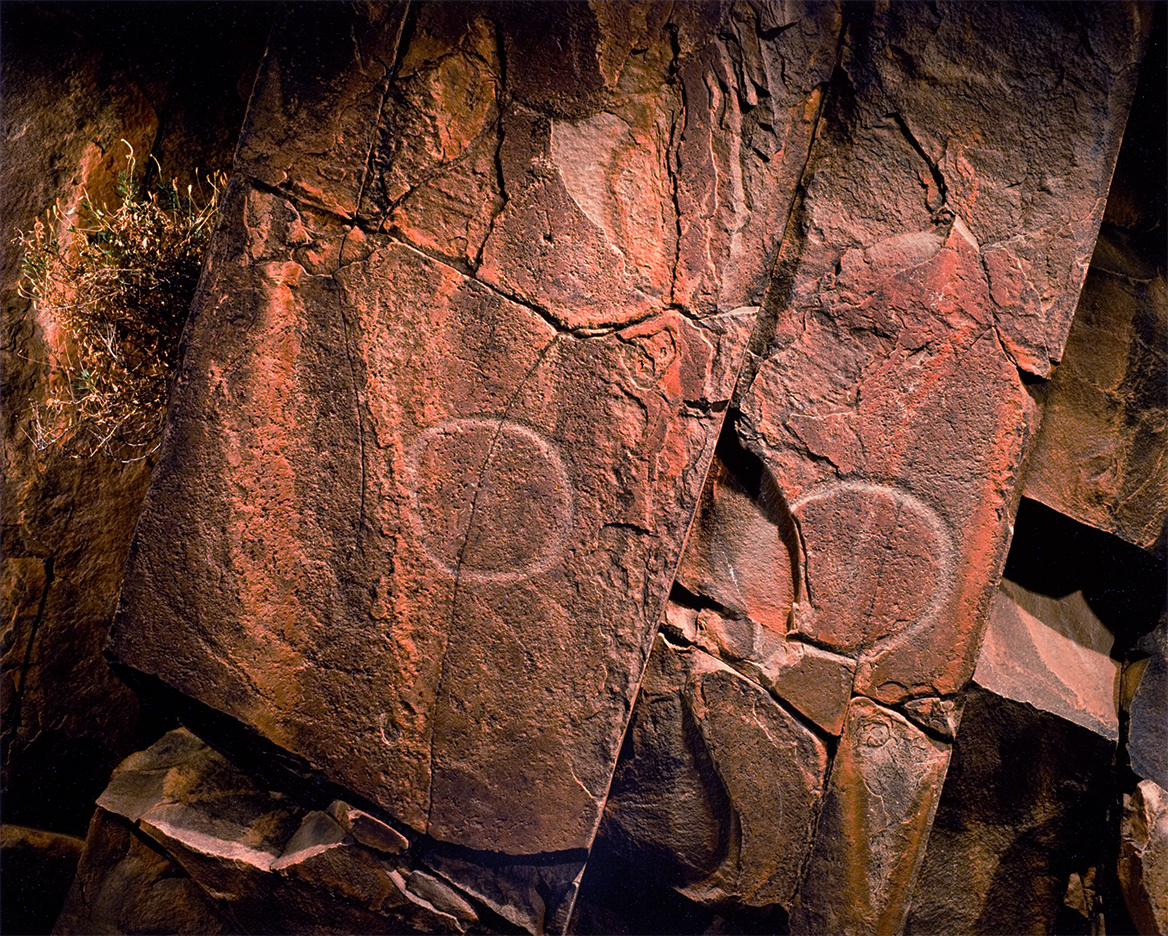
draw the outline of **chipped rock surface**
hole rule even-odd
[[[1125,804],[1121,827],[1121,837],[1118,872],[1126,904],[1140,934],[1162,933],[1168,928],[1168,793],[1153,781],[1143,779]]]
[[[1054,7],[1035,18],[1010,5],[942,5],[869,7],[849,22],[836,105],[829,101],[804,176],[806,189],[779,257],[772,336],[736,393],[744,418],[738,432],[775,480],[798,524],[806,554],[803,588],[793,619],[794,629],[860,659],[856,689],[887,703],[959,690],[973,672],[981,629],[1004,554],[1011,501],[1026,443],[1038,415],[1018,371],[1044,376],[1059,358],[1098,227],[1134,81],[1147,13],[1126,7],[1122,24],[1079,21]],[[1031,87],[1035,54],[1074,63],[1076,92]],[[1070,55],[1085,35],[1100,37],[1097,56]],[[876,53],[887,42],[904,52],[893,57]],[[1016,86],[1021,98],[999,92]]]
[[[849,706],[845,729],[833,762],[828,792],[817,824],[815,842],[791,916],[791,932],[814,933],[896,933],[902,930],[950,756],[950,745],[934,740],[902,716],[867,699],[856,697]]]
[[[1151,13],[1143,6],[1025,8],[1007,4],[613,3],[290,6],[281,13],[255,88],[208,265],[192,312],[162,455],[138,527],[109,649],[115,657],[300,757],[328,789],[304,799],[264,789],[189,735],[173,735],[120,770],[100,802],[86,894],[125,873],[139,902],[158,872],[209,915],[293,931],[323,914],[339,930],[678,930],[874,933],[1049,929],[1062,901],[1087,909],[1092,869],[1056,865],[1076,830],[1102,815],[1100,777],[1115,737],[1116,668],[1102,627],[1070,628],[1055,603],[998,587],[1027,459],[1059,364],[1099,226]],[[1131,500],[1143,539],[1156,512],[1130,496],[1156,468],[1132,440],[1129,472],[1105,490],[1111,519]],[[1124,276],[1136,310],[1111,355],[1116,386],[1123,348],[1140,348],[1155,277]],[[645,880],[666,916],[622,912]],[[1033,771],[1005,756],[1013,731],[1036,745]],[[1020,790],[1021,806],[982,801],[1004,776]],[[972,869],[958,907],[944,889],[957,862]],[[610,862],[609,895],[576,897]],[[168,863],[129,868],[147,838]],[[69,931],[85,931],[86,895],[75,895]],[[1149,711],[1131,668],[1131,720]],[[1030,876],[1017,901],[1001,890],[1017,874]],[[1140,402],[1143,440],[1159,417]]]
[[[378,819],[360,810],[332,806],[329,811],[308,809],[294,796],[267,790],[185,729],[178,729],[122,762],[99,801],[75,884],[54,932],[65,934],[138,932],[169,911],[176,916],[165,924],[183,932],[463,932],[478,920],[478,911],[456,887],[413,865],[412,856],[400,854],[388,860],[384,850],[364,846],[333,815],[368,825]]]
[[[1031,704],[1039,710],[1053,713],[1115,742],[1119,738],[1118,704],[1120,665],[1110,656],[1114,639],[1085,602],[1081,590],[1057,600],[1031,592],[1003,578],[994,606],[974,678],[978,684],[1002,697]]]
[[[680,650],[659,637],[647,668],[629,737],[630,753],[622,760],[610,791],[601,848],[611,848],[632,860],[658,863],[679,892],[700,903],[751,906],[790,905],[810,843],[811,820],[824,789],[828,756],[823,742],[760,688],[698,648]]]

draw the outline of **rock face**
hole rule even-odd
[[[968,696],[949,771],[904,932],[908,934],[1051,932],[1059,916],[1070,873],[1083,874],[1103,861],[1107,838],[1106,817],[1112,744],[1095,733],[1063,719],[975,688]]]
[[[600,83],[567,121],[542,97],[526,100],[524,52],[509,55],[505,82],[498,43],[525,45],[507,15],[493,24],[469,9],[436,6],[419,16],[408,45],[397,49],[403,10],[323,8],[291,16],[274,39],[260,76],[190,330],[166,442],[139,526],[110,646],[119,659],[238,719],[434,840],[511,855],[581,852],[591,844],[632,701],[755,317],[746,289],[716,304],[677,303],[668,237],[659,255],[640,255],[653,238],[627,231],[620,213],[661,214],[663,231],[677,231],[669,146],[682,129],[677,89],[665,81],[675,52],[661,23],[652,24],[650,52],[611,74],[573,77]],[[392,218],[406,194],[439,176],[470,170],[481,143],[497,168],[485,180],[507,196],[467,199],[487,237],[470,249],[431,240]],[[610,204],[597,203],[596,180],[577,176],[582,148],[629,171],[645,192],[608,180]],[[306,61],[283,49],[301,49],[306,31],[335,34],[337,16],[351,17],[357,46],[320,44]],[[469,84],[453,112],[433,89],[442,68]],[[280,131],[293,109],[306,152],[292,160]],[[699,20],[676,23],[689,49],[715,27]],[[752,253],[736,265],[765,278],[765,253]],[[185,549],[171,548],[178,516],[187,531]],[[406,117],[441,131],[402,133]],[[401,61],[392,82],[382,65]]]
[[[1004,578],[993,611],[974,678],[979,685],[1005,698],[1027,703],[1087,728],[1112,741],[1118,740],[1119,664],[1110,657],[1114,639],[1086,604],[1081,590],[1058,600],[1030,592]]]
[[[382,849],[385,833],[370,846],[362,841],[376,818],[338,801],[328,811],[312,810],[287,795],[265,791],[223,757],[182,728],[121,764],[99,802],[74,886],[54,933],[126,933],[159,926],[182,933],[259,932],[463,932],[479,919],[475,909],[446,882],[390,856],[401,848]]]
[[[1119,875],[1126,903],[1139,933],[1148,935],[1168,930],[1168,904],[1165,897],[1168,892],[1168,794],[1153,781],[1143,780],[1126,804],[1122,821]]]
[[[66,347],[60,324],[19,295],[20,247],[13,239],[58,203],[63,212],[76,207],[85,191],[97,205],[109,202],[131,146],[136,157],[137,181],[178,179],[182,185],[229,165],[246,102],[248,62],[260,57],[273,10],[262,4],[234,11],[124,8],[28,4],[3,10],[2,84],[4,97],[0,257],[3,316],[3,562],[0,584],[2,607],[3,780],[5,821],[84,835],[94,800],[117,762],[142,742],[137,700],[111,673],[101,653],[117,598],[129,543],[150,473],[150,463],[122,464],[103,457],[77,459],[52,446],[38,452],[30,440],[30,412],[50,392],[48,363]],[[67,220],[55,232],[67,239]]]
[[[188,324],[163,449],[139,520],[108,650],[228,755],[181,731],[125,761],[102,797],[60,932],[149,930],[172,908],[184,931],[870,932],[1047,931],[1125,887],[1139,906],[1157,851],[1132,819],[1122,860],[1107,851],[1106,811],[1152,734],[1156,656],[1136,660],[1154,597],[1127,616],[1097,581],[1058,591],[1010,570],[1025,558],[1024,471],[1060,473],[1076,368],[1060,364],[1077,304],[1124,319],[1106,385],[1136,387],[1096,432],[1126,451],[1122,478],[1082,497],[1101,509],[1092,521],[1145,547],[1154,541],[1157,407],[1144,383],[1156,364],[1144,346],[1159,273],[1124,266],[1126,305],[1078,303],[1089,261],[1118,270],[1097,234],[1152,15],[1150,7],[990,4],[330,4],[282,9],[255,84],[214,242]],[[1030,457],[1044,412],[1055,418],[1046,453]]]

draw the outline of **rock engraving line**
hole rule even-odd
[[[410,516],[425,555],[443,574],[470,582],[515,583],[550,569],[562,552],[574,517],[573,489],[561,455],[554,444],[523,423],[486,417],[461,417],[442,421],[423,430],[411,445],[406,465],[407,481],[411,498]],[[419,490],[427,465],[442,462],[456,470],[480,472],[487,483],[486,501],[468,516],[465,529],[459,528],[456,517],[442,517],[442,510],[458,506],[425,504]],[[476,533],[472,526],[483,528],[496,543],[495,559],[476,557],[473,551],[460,558],[461,544]],[[529,472],[524,478],[515,477],[510,470],[498,471],[502,458],[528,460]],[[501,474],[500,482],[522,482],[494,489],[490,484],[492,470]]]

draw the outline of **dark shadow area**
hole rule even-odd
[[[1081,589],[1087,604],[1116,637],[1114,656],[1120,660],[1128,647],[1153,628],[1165,610],[1168,573],[1165,557],[1147,552],[1112,535],[1080,523],[1037,502],[1023,498],[1017,515],[1014,536],[1003,576],[1031,591],[1057,598]]]

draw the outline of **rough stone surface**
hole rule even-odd
[[[146,932],[169,932],[179,934],[220,934],[238,932],[238,926],[180,866],[124,819],[98,808],[91,821],[77,875],[52,933],[62,936],[97,934],[108,936]]]
[[[1143,779],[1125,804],[1121,827],[1121,837],[1118,873],[1127,906],[1139,934],[1154,934],[1168,931],[1168,793],[1152,781]]]
[[[598,849],[609,849],[631,862],[651,862],[681,894],[700,903],[728,907],[789,906],[810,844],[812,827],[826,777],[827,753],[823,742],[756,685],[701,650],[675,648],[659,636],[648,665],[622,759],[613,782]]]
[[[254,92],[219,232],[190,325],[165,447],[131,557],[112,650],[236,759],[236,766],[182,732],[127,762],[103,796],[64,932],[157,930],[170,901],[180,929],[216,931],[836,932],[1063,931],[1119,893],[1105,819],[1111,780],[1153,773],[1162,654],[1134,642],[1156,600],[1115,596],[1146,577],[1094,556],[1096,578],[1060,592],[1020,578],[995,597],[1026,464],[1052,473],[1072,441],[1120,453],[1051,484],[1090,522],[1148,546],[1162,517],[1155,452],[1163,409],[1154,392],[1164,273],[1139,203],[1113,199],[1093,278],[1112,277],[1076,320],[1118,335],[1093,373],[1091,339],[1063,347],[1097,229],[1151,8],[1145,6],[796,3],[622,4],[588,3],[290,5],[282,11]],[[4,571],[18,659],[54,598],[55,561],[30,550]],[[1128,660],[1119,695],[1131,730],[1113,770],[1117,669],[1109,654]],[[1131,845],[1122,872],[1132,894],[1153,863],[1155,848]],[[1089,425],[1080,404],[1094,375],[1110,412]],[[978,660],[981,681],[1062,717],[969,686]],[[1043,413],[1050,450],[1027,461]],[[271,793],[267,761],[294,767]],[[941,795],[954,737],[958,761]],[[1073,604],[1081,633],[1058,615]]]
[[[904,934],[1052,932],[1062,906],[1070,873],[1086,876],[1089,868],[1101,866],[1107,844],[1106,817],[1114,743],[1079,725],[975,687],[970,691],[905,929]]]
[[[359,842],[332,813],[370,825],[377,818],[355,809],[310,810],[296,796],[267,790],[185,729],[170,732],[149,749],[134,754],[119,766],[99,800],[76,885],[58,924],[58,933],[137,932],[151,929],[171,904],[179,931],[236,932],[464,932],[479,920],[479,911],[460,890],[416,864],[416,856],[401,851],[393,857]],[[140,842],[150,842],[144,855]]]
[[[833,762],[828,792],[816,828],[815,841],[791,915],[792,933],[896,933],[902,930],[950,756],[950,747],[929,737],[901,715],[858,696],[849,705],[845,729]]]
[[[614,119],[628,124],[636,153],[646,152],[636,133],[658,134],[661,151],[635,174],[662,191],[661,211],[672,210],[667,128],[680,118],[673,85],[662,81],[674,49],[663,23],[647,24],[651,52],[618,72],[621,80],[567,120],[524,101],[524,52],[508,58],[507,81],[517,101],[498,105],[502,78],[483,33],[487,23],[463,8],[430,10],[414,29],[389,97],[404,95],[437,120],[441,139],[403,134],[388,106],[367,187],[332,169],[362,170],[358,144],[332,122],[344,101],[381,100],[369,61],[340,55],[388,57],[395,22],[387,7],[380,21],[354,20],[359,43],[318,55],[291,79],[276,42],[265,64],[192,328],[159,469],[142,518],[112,645],[119,658],[236,717],[437,840],[515,854],[586,848],[593,834],[633,695],[755,314],[741,300],[668,308],[672,287],[654,259],[597,260],[613,246],[606,232],[587,221],[589,182],[577,179],[579,148],[625,145],[606,136]],[[498,170],[507,199],[483,248],[482,265],[468,272],[399,225],[389,235],[351,225],[319,210],[352,213],[358,191],[365,228],[387,209],[387,175],[417,163],[430,173],[466,139],[499,133]],[[298,82],[314,83],[330,103],[318,129],[327,151],[271,172],[278,94],[292,95],[309,123],[324,105],[292,94]],[[461,56],[495,96],[462,110],[423,94],[434,68],[455,68]],[[685,20],[683,50],[705,48],[716,24]],[[190,533],[183,551],[171,548],[176,509]],[[506,42],[521,29],[507,14],[495,24]],[[616,278],[573,285],[565,270]],[[255,187],[248,176],[291,193],[296,203]],[[651,239],[639,234],[616,248],[644,250]],[[697,133],[701,111],[689,109],[684,129]],[[310,28],[292,15],[281,36]],[[767,257],[751,253],[742,260],[765,272]],[[413,154],[389,160],[390,139]]]
[[[85,842],[77,837],[7,824],[0,827],[0,866],[3,870],[0,880],[0,931],[11,934],[48,932],[52,927],[70,890]]]
[[[1065,357],[1050,383],[1041,429],[1027,473],[1025,494],[1081,521],[1148,549],[1162,539],[1168,507],[1168,384],[1168,294],[1162,245],[1145,244],[1122,232],[1106,232],[1099,239],[1067,343]]]
[[[1168,377],[1165,372],[1166,318],[1165,278],[1168,250],[1168,197],[1161,182],[1168,168],[1168,143],[1163,132],[1168,113],[1163,81],[1168,53],[1162,10],[1152,34],[1112,182],[1102,228],[1064,354],[1047,391],[1042,429],[1027,471],[1026,494],[1078,520],[1148,549],[1157,544],[1162,553],[1167,497],[1164,459]]]
[[[137,158],[137,178],[187,181],[229,166],[249,87],[245,80],[249,61],[258,61],[271,19],[271,7],[261,3],[230,11],[159,5],[103,9],[93,4],[5,6],[0,71],[4,105],[0,167],[2,349],[3,564],[0,579],[4,813],[7,820],[84,835],[96,798],[116,763],[140,742],[137,700],[110,672],[102,653],[134,524],[149,475],[149,464],[123,465],[102,457],[78,460],[53,447],[38,453],[27,436],[32,408],[48,394],[48,360],[62,351],[60,324],[32,307],[16,292],[22,257],[14,233],[27,230],[58,201],[63,211],[76,206],[84,190],[99,204],[108,202],[130,145]]]
[[[334,819],[356,840],[367,847],[386,854],[398,854],[408,849],[410,844],[407,838],[391,826],[365,811],[352,807],[340,800],[336,800],[329,806],[328,813]]]
[[[845,653],[860,655],[856,689],[888,703],[961,690],[973,671],[986,613],[1005,553],[1012,497],[1036,411],[1018,370],[1045,377],[1059,358],[1100,220],[1150,14],[1132,6],[1105,21],[1052,7],[1037,15],[1012,5],[865,6],[849,22],[842,64],[804,175],[805,191],[783,244],[768,308],[777,309],[767,342],[738,389],[739,434],[774,478],[798,524],[805,551],[803,585],[793,617],[794,629]],[[1044,86],[1034,70],[1035,55],[1073,70],[1075,93]],[[1097,51],[1089,57],[1070,52],[1085,40]]]
[[[1002,697],[1029,704],[1087,728],[1114,742],[1119,738],[1118,706],[1120,666],[1110,655],[1115,640],[1086,603],[1080,590],[1058,599],[1031,592],[1004,578],[996,599],[974,678],[979,685]]]

